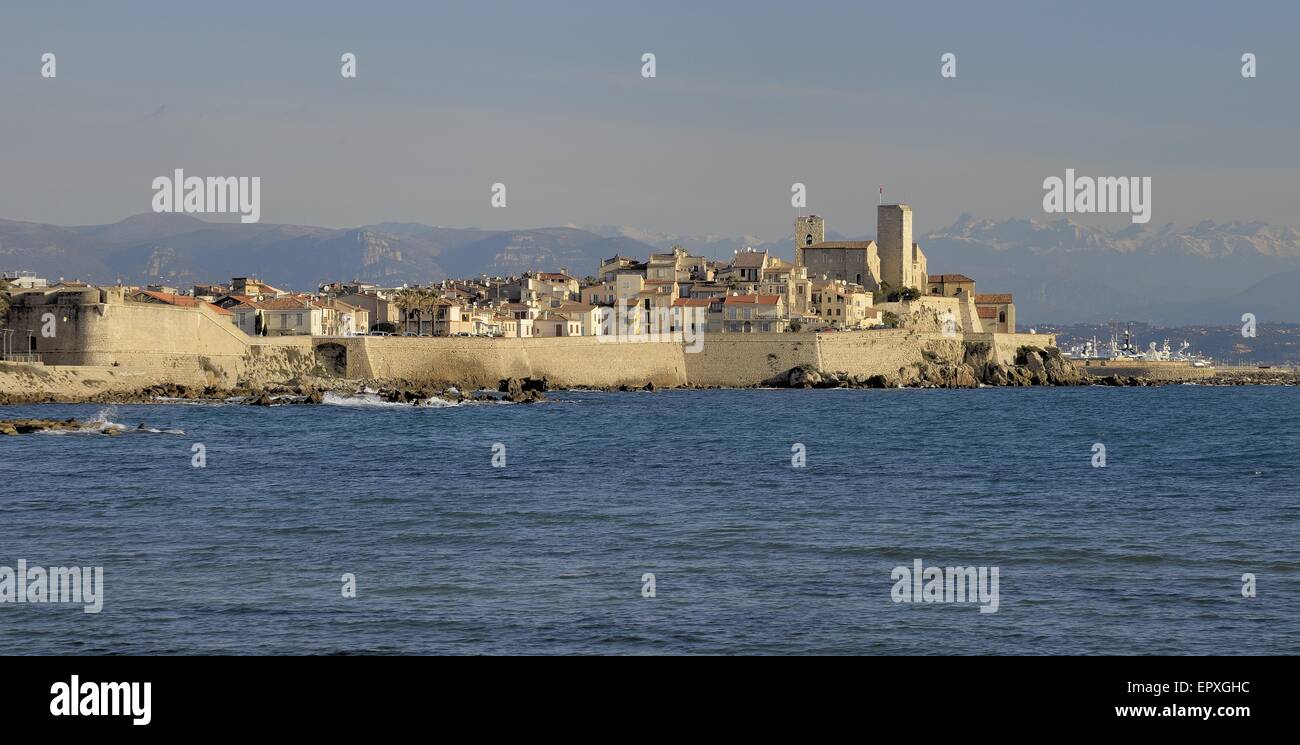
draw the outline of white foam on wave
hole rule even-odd
[[[81,434],[101,434],[111,430],[115,430],[121,433],[140,433],[181,435],[185,434],[183,430],[174,428],[163,429],[150,427],[133,427],[111,420],[116,414],[116,407],[110,406],[101,409],[92,417],[84,421],[81,428],[73,430],[42,430],[37,434],[56,435]]]
[[[109,429],[126,430],[127,426],[123,424],[112,421],[111,417],[116,415],[116,407],[111,406],[100,409],[91,419],[87,420],[83,431],[89,431],[102,432]]]
[[[350,394],[327,393],[321,396],[321,406],[342,406],[358,408],[447,408],[459,406],[472,406],[479,403],[511,403],[503,400],[449,400],[437,397],[427,398],[416,403],[401,403],[390,400],[383,400],[379,395],[363,390],[363,393]]]
[[[442,408],[460,406],[460,403],[434,397],[415,403],[390,402],[385,400],[375,393],[365,392],[352,395],[343,395],[331,392],[325,392],[322,397],[321,405],[328,405],[361,408],[397,408],[401,409],[420,408]]]

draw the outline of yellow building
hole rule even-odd
[[[834,279],[822,279],[814,282],[811,298],[811,310],[821,324],[841,329],[858,328],[879,325],[882,321],[882,313],[873,306],[873,294],[855,283]]]

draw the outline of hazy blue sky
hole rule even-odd
[[[344,226],[393,220],[457,226],[522,227],[568,224],[623,224],[670,232],[780,236],[791,230],[790,183],[807,183],[810,208],[843,233],[874,233],[877,185],[913,204],[919,231],[943,226],[964,211],[983,217],[1042,217],[1042,180],[1072,166],[1085,175],[1153,176],[1153,224],[1256,219],[1295,225],[1300,196],[1300,11],[1295,3],[1155,2],[842,2],[359,2],[45,2],[5,5],[0,25],[0,217],[65,224],[109,222],[149,210],[152,179],[182,166],[191,175],[262,176],[262,221]],[[491,183],[507,184],[508,208],[489,207]],[[1258,55],[1259,78],[1241,78],[1241,53]],[[341,53],[358,55],[358,78],[339,76]],[[57,54],[58,78],[40,78],[40,55]],[[940,78],[940,55],[957,54],[958,78]],[[642,52],[657,54],[657,79],[640,77]]]

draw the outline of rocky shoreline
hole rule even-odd
[[[687,385],[680,389],[759,388],[825,389],[830,388],[933,388],[966,389],[985,387],[1070,386],[1086,385],[1146,387],[1179,384],[1214,386],[1266,385],[1283,386],[1300,385],[1300,372],[1285,369],[1229,370],[1194,380],[1170,380],[1137,376],[1089,374],[1054,349],[1021,348],[1012,366],[989,359],[987,350],[969,346],[961,363],[931,357],[888,374],[856,375],[841,371],[816,370],[808,366],[793,367],[752,386],[721,386]],[[435,398],[450,402],[490,402],[535,403],[545,401],[547,391],[562,390],[547,379],[526,377],[501,379],[495,392],[455,383],[434,384],[402,380],[348,380],[333,378],[293,378],[282,384],[257,385],[245,382],[230,388],[163,383],[125,391],[104,391],[86,395],[62,395],[47,393],[0,393],[0,405],[24,405],[42,403],[90,403],[121,404],[208,400],[229,401],[256,406],[321,404],[327,392],[343,396],[373,395],[383,402],[418,405]],[[640,386],[622,385],[582,390],[623,391],[653,391],[661,389],[652,382]]]
[[[162,434],[184,434],[178,430],[161,430],[149,427],[142,422],[133,430],[123,426],[104,421],[69,419],[48,419],[31,418],[23,419],[0,420],[0,436],[12,436],[48,432],[96,433],[107,436],[117,436],[130,432]]]

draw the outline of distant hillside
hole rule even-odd
[[[1028,220],[989,221],[964,216],[949,227],[920,238],[932,272],[960,272],[976,278],[980,290],[1015,292],[1020,321],[1082,322],[1127,319],[1164,325],[1231,324],[1245,312],[1253,312],[1260,321],[1300,322],[1300,296],[1292,290],[1300,264],[1300,233],[1290,228],[1253,223],[1201,223],[1191,228],[1133,226],[1114,232],[1085,227],[1065,219],[1043,222]]]
[[[256,275],[273,284],[299,290],[312,289],[324,281],[355,279],[385,284],[426,283],[452,276],[519,273],[527,269],[557,270],[563,267],[580,277],[596,273],[601,258],[618,253],[642,257],[654,248],[629,238],[609,238],[571,228],[501,231],[434,227],[408,223],[391,223],[347,229],[332,229],[292,225],[211,223],[182,214],[143,214],[110,225],[67,227],[0,220],[0,270],[29,270],[52,279],[75,278],[97,282],[161,283],[185,286],[195,283],[226,281],[230,276]]]
[[[1190,228],[1131,226],[1113,232],[1089,227],[1067,220],[981,220],[965,214],[948,227],[916,238],[926,252],[931,273],[963,273],[976,279],[981,292],[1014,292],[1020,322],[1099,322],[1116,318],[1170,325],[1231,323],[1245,312],[1253,312],[1260,321],[1300,322],[1300,294],[1292,291],[1300,277],[1300,233],[1290,227],[1253,223],[1204,221]],[[658,233],[614,226],[599,226],[586,229],[604,235],[632,235],[663,250],[675,243],[707,256],[722,258],[748,246],[792,260],[793,236],[764,240],[752,236],[682,235]],[[827,234],[829,240],[843,239],[847,236]]]
[[[436,281],[448,276],[505,275],[530,270],[567,270],[578,277],[595,274],[601,259],[618,254],[641,258],[679,243],[695,254],[725,260],[746,247],[766,249],[787,260],[794,258],[792,237],[762,240],[753,236],[683,235],[616,226],[562,227],[510,230],[436,227],[413,223],[383,223],[346,229],[264,224],[211,223],[188,216],[143,214],[110,225],[67,227],[0,220],[0,271],[30,270],[53,279],[63,277],[108,282],[191,284],[250,274],[292,289],[310,289],[325,281],[356,279],[392,285]],[[1068,220],[980,220],[965,214],[950,226],[917,238],[927,253],[931,273],[964,273],[976,279],[981,292],[1014,292],[1021,325],[1049,322],[1099,322],[1114,319],[1148,322],[1168,326],[1233,324],[1247,311],[1263,322],[1300,323],[1300,233],[1291,228],[1255,223],[1201,223],[1190,228],[1131,226],[1115,232],[1086,227]]]

